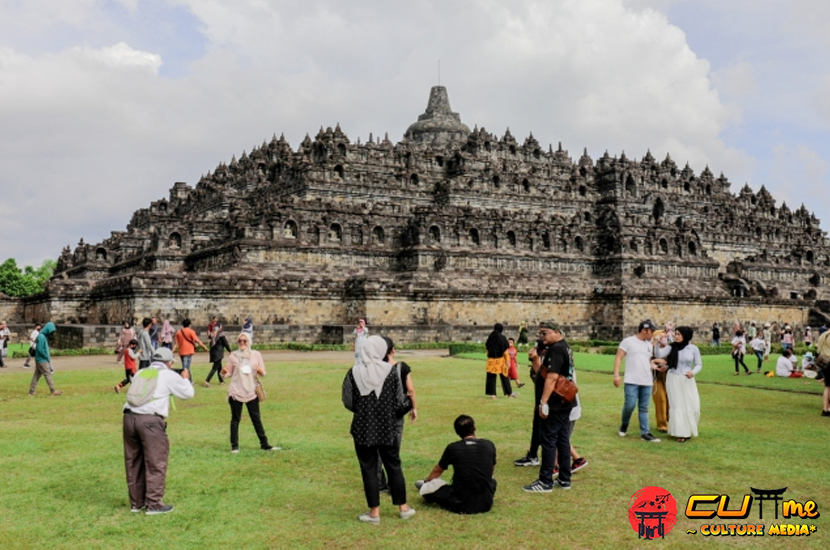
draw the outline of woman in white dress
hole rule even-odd
[[[684,326],[676,328],[673,344],[658,347],[655,351],[657,358],[653,360],[656,370],[667,370],[666,387],[670,410],[669,419],[669,435],[676,437],[678,442],[683,443],[692,437],[698,436],[698,427],[700,416],[700,400],[694,376],[702,370],[702,364],[700,352],[697,346],[691,343],[693,332],[692,328]]]
[[[360,359],[361,350],[369,335],[368,328],[364,319],[360,319],[356,327],[353,332],[355,338],[354,349],[356,361]]]

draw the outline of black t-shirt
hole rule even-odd
[[[492,506],[496,485],[495,481],[492,476],[496,459],[496,447],[490,440],[470,438],[454,442],[447,446],[438,464],[442,469],[446,470],[453,465],[452,492],[452,501],[448,503],[450,510],[457,513],[472,514],[489,511]]]
[[[571,369],[571,365],[573,364],[572,351],[568,343],[563,339],[558,342],[550,346],[542,359],[542,368],[548,373],[555,373],[573,380],[573,375]],[[556,394],[551,394],[548,403],[550,411],[559,411],[570,410],[574,406],[573,402],[569,403],[565,403]]]
[[[411,367],[406,363],[401,361],[397,363],[401,366],[401,381],[404,389],[404,393],[406,393],[406,381],[411,372]]]

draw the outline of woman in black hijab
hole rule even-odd
[[[497,399],[496,384],[496,380],[497,376],[501,378],[502,388],[505,396],[515,397],[508,377],[509,357],[507,352],[509,345],[507,339],[503,334],[503,327],[500,323],[496,323],[493,332],[489,335],[485,345],[487,352],[487,362],[486,369],[487,373],[486,388],[486,395],[490,395],[493,399]]]
[[[656,359],[652,360],[654,364],[667,371],[666,387],[670,410],[669,421],[669,435],[676,437],[678,442],[685,443],[689,438],[698,436],[698,427],[700,416],[700,400],[694,376],[702,370],[702,364],[700,352],[696,345],[690,343],[693,337],[693,328],[682,326],[676,328],[674,343],[655,349]]]

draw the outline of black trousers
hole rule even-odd
[[[510,381],[508,377],[502,374],[498,374],[487,372],[486,385],[486,395],[497,395],[496,386],[496,381],[497,377],[500,377],[503,392],[505,396],[509,396],[512,392]]]
[[[379,456],[378,467],[378,477],[380,490],[387,490],[388,486],[387,477],[383,469],[382,461]],[[398,452],[399,454],[402,443],[402,437],[406,416],[398,419],[396,428],[397,430],[397,444]]]
[[[209,383],[215,372],[221,384],[224,381],[222,375],[221,377],[222,360],[213,362],[212,368],[205,381]]]
[[[128,385],[131,381],[131,379],[133,375],[130,370],[125,369],[125,378],[120,384],[121,387]]]
[[[488,512],[492,507],[493,499],[491,497],[486,500],[476,501],[464,501],[459,498],[454,491],[452,485],[444,485],[434,492],[429,494],[423,495],[424,501],[435,504],[451,512],[461,514],[475,514]],[[496,480],[491,480],[494,488],[497,486]]]
[[[379,466],[378,461],[380,457],[389,479],[388,481],[393,504],[398,505],[406,504],[406,489],[404,476],[402,470],[398,445],[380,446],[365,446],[355,443],[355,449],[360,467],[367,505],[370,509],[380,505],[378,470]]]
[[[743,354],[739,354],[734,356],[733,357],[735,364],[735,372],[738,373],[739,371],[739,364],[743,367],[746,372],[749,372],[749,370],[745,363],[743,359],[744,355]]]
[[[532,432],[529,450],[526,457],[537,458],[540,445],[540,441],[541,419],[538,412],[538,408],[543,392],[544,388],[543,384],[534,384],[535,390],[535,401],[533,405],[533,411]]]
[[[551,411],[547,419],[540,419],[542,456],[541,461],[539,479],[545,483],[549,484],[553,481],[552,477],[554,465],[557,461],[557,453],[559,458],[559,481],[564,482],[571,482],[570,432],[569,425],[570,409],[562,411]]]
[[[261,421],[259,402],[258,397],[244,404],[247,409],[256,433],[259,439],[261,448],[266,449],[270,448],[270,446]],[[238,449],[239,435],[239,425],[241,418],[243,403],[229,396],[228,401],[230,405],[232,416],[230,426],[230,442],[233,449]]]

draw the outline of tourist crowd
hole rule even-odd
[[[281,450],[268,441],[259,408],[266,395],[258,378],[267,375],[264,361],[259,351],[253,350],[253,320],[248,316],[233,351],[216,316],[207,327],[209,345],[202,343],[186,318],[177,331],[166,319],[160,327],[156,318],[144,318],[138,331],[125,321],[115,347],[116,359],[124,364],[125,378],[113,387],[118,394],[129,385],[123,412],[123,434],[125,465],[131,512],[166,513],[174,508],[163,501],[169,451],[166,429],[170,397],[190,400],[194,395],[190,364],[198,347],[209,351],[211,369],[203,384],[206,388],[215,374],[221,386],[228,380],[227,399],[231,411],[230,452],[239,453],[239,426],[244,404],[263,451]],[[351,430],[368,508],[358,519],[369,524],[380,524],[380,492],[388,491],[402,520],[416,515],[408,500],[400,455],[405,417],[417,421],[417,400],[411,366],[396,360],[393,340],[372,334],[362,318],[354,331],[355,362],[342,383],[342,402],[353,415]],[[658,430],[683,443],[698,435],[701,408],[696,379],[704,364],[691,327],[666,324],[662,331],[647,319],[638,324],[637,333],[620,341],[613,365],[613,385],[625,389],[618,436],[626,436],[635,407],[642,441],[660,443],[649,427],[649,406],[653,400]],[[570,442],[581,411],[573,353],[560,326],[554,320],[539,323],[537,344],[527,350],[534,396],[528,453],[513,462],[516,467],[539,467],[538,479],[523,487],[526,492],[539,493],[571,489],[571,475],[588,464]],[[497,450],[494,442],[478,437],[474,419],[463,413],[453,423],[459,440],[448,444],[434,468],[414,485],[424,500],[456,513],[470,514],[490,511],[498,483],[493,477]],[[779,331],[783,351],[770,376],[824,378],[823,416],[830,416],[830,385],[824,373],[830,366],[830,332],[821,326],[814,349],[805,353],[800,366],[794,353],[793,327],[785,323]],[[506,338],[502,324],[496,324],[485,344],[487,353],[485,395],[497,399],[496,384],[500,379],[504,396],[516,397],[512,380],[520,387],[517,364],[519,353],[512,338]],[[716,323],[712,328],[712,345],[720,345],[721,337],[730,335],[736,374],[753,374],[743,360],[748,345],[757,359],[756,373],[769,357],[772,328],[769,322],[759,329],[753,321],[745,329],[737,323],[727,332]],[[34,396],[40,377],[45,378],[52,396],[63,394],[54,387],[48,337],[57,330],[53,322],[37,325],[29,336],[30,348],[24,367],[34,358],[35,370],[28,394]],[[0,322],[0,349],[7,349],[9,338],[8,326]],[[527,323],[520,324],[519,346],[528,345]],[[803,338],[808,348],[814,344],[809,326]],[[453,473],[451,484],[440,478],[451,466]],[[173,369],[177,352],[182,368]],[[228,364],[223,366],[226,351],[229,355]]]

